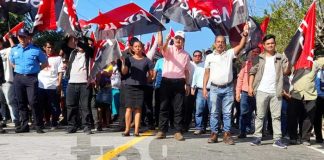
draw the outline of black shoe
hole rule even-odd
[[[90,127],[85,127],[83,131],[84,133],[88,135],[93,134],[93,132],[92,132]]]
[[[44,130],[40,127],[36,127],[36,132],[40,134],[45,133],[45,131],[42,131]]]
[[[15,133],[25,133],[29,132],[29,127],[24,128],[18,127],[17,129],[16,127]]]
[[[239,139],[246,138],[248,136],[244,133],[242,133],[239,135],[238,136]]]
[[[323,139],[316,139],[316,143],[323,143]]]
[[[77,131],[77,127],[69,127],[67,130],[67,134],[76,133]]]
[[[95,130],[98,132],[104,131],[103,130],[101,126],[97,126]]]
[[[7,124],[5,123],[1,123],[1,127],[5,128],[6,126],[7,128]]]

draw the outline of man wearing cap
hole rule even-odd
[[[40,70],[48,65],[47,59],[45,55],[41,50],[30,43],[30,35],[28,31],[24,29],[18,30],[18,36],[19,44],[12,48],[11,53],[9,59],[14,68],[15,75],[14,78],[14,85],[16,96],[18,102],[18,106],[21,118],[21,123],[20,127],[17,127],[15,131],[17,133],[29,132],[29,127],[28,123],[29,117],[28,111],[29,113],[28,104],[32,109],[32,114],[34,118],[37,133],[45,133],[41,128],[43,126],[42,115],[41,110],[38,105],[38,99],[37,95],[38,85],[38,80],[37,75],[40,71]]]
[[[170,107],[172,107],[168,104],[172,105],[174,112],[174,124],[176,131],[174,137],[176,140],[183,141],[184,137],[182,136],[183,126],[183,114],[184,98],[185,94],[189,94],[190,90],[189,77],[189,71],[190,60],[189,55],[184,49],[185,35],[183,31],[177,31],[173,40],[175,45],[169,46],[168,45],[171,39],[170,34],[167,38],[166,41],[162,46],[162,33],[161,30],[158,34],[158,42],[164,57],[164,61],[162,73],[162,78],[160,90],[160,106],[159,127],[159,131],[156,136],[157,139],[162,139],[166,138],[166,133],[168,130],[168,122]]]
[[[209,139],[208,138],[208,143],[216,143],[218,138],[217,134],[218,132],[220,115],[221,111],[223,115],[223,132],[224,130],[223,143],[233,145],[234,142],[230,135],[231,123],[231,113],[232,105],[234,100],[233,85],[233,74],[232,72],[233,60],[238,54],[245,45],[247,39],[249,26],[246,24],[244,27],[244,31],[242,34],[242,38],[239,44],[235,47],[226,51],[226,40],[224,36],[216,36],[214,44],[215,50],[210,54],[206,57],[205,64],[205,72],[203,84],[203,96],[207,99],[208,95],[207,84],[210,79],[211,83],[209,97],[211,102],[210,111],[210,117],[211,135]]]

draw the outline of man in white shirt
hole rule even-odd
[[[255,131],[254,136],[257,138],[249,144],[256,146],[261,145],[263,122],[264,118],[267,113],[268,107],[270,107],[271,114],[274,134],[273,135],[274,141],[273,146],[284,149],[288,147],[280,140],[282,135],[281,132],[281,111],[282,101],[283,79],[283,75],[290,72],[287,59],[284,55],[276,52],[276,43],[274,35],[268,35],[263,38],[263,42],[264,52],[260,54],[258,58],[258,62],[252,67],[250,71],[249,82],[249,87],[248,91],[250,96],[256,95],[256,108],[257,112],[255,122]]]
[[[3,42],[0,42],[0,54],[3,61],[4,75],[5,83],[2,84],[2,90],[6,101],[9,108],[10,114],[12,121],[15,125],[15,127],[18,127],[19,125],[19,118],[20,120],[19,112],[17,104],[17,102],[15,99],[15,94],[13,84],[13,78],[14,80],[13,72],[13,68],[9,61],[9,56],[11,49],[11,47],[3,48]],[[14,44],[11,38],[9,38],[9,41],[12,47]]]
[[[191,87],[191,95],[195,95],[196,96],[195,103],[196,107],[195,116],[195,125],[196,131],[193,133],[196,135],[204,134],[206,131],[207,124],[208,118],[208,106],[210,106],[209,102],[210,104],[209,96],[206,100],[203,96],[203,81],[205,69],[204,66],[204,61],[202,61],[202,52],[198,50],[195,50],[193,54],[193,62],[195,62],[196,67],[195,67],[192,80]],[[210,86],[210,83],[207,84],[207,90],[209,95]]]
[[[66,98],[68,125],[67,133],[74,133],[77,131],[79,118],[79,113],[81,114],[82,122],[84,129],[84,133],[88,134],[92,134],[91,127],[91,123],[92,119],[91,110],[89,106],[89,101],[92,94],[92,87],[90,83],[90,79],[89,75],[90,71],[90,60],[93,56],[93,49],[86,43],[88,42],[83,42],[79,41],[77,45],[77,49],[72,51],[68,62],[66,76],[69,80],[66,92]]]
[[[206,57],[205,66],[205,70],[203,86],[203,96],[207,99],[208,95],[207,84],[210,79],[211,83],[210,92],[209,94],[211,103],[210,112],[210,117],[211,135],[207,143],[214,143],[218,142],[218,135],[219,121],[220,111],[222,111],[223,117],[223,132],[224,130],[223,142],[226,144],[233,145],[234,143],[230,133],[231,125],[231,115],[232,105],[234,100],[233,85],[233,75],[232,70],[233,64],[233,60],[238,54],[245,45],[247,39],[249,27],[247,23],[244,27],[244,31],[242,34],[242,38],[239,44],[235,47],[226,51],[226,40],[224,36],[216,36],[214,44],[215,48],[214,52]]]
[[[61,112],[59,104],[59,94],[61,91],[61,85],[63,69],[63,65],[62,58],[58,55],[54,53],[54,45],[53,43],[48,41],[44,44],[43,49],[44,49],[47,56],[49,65],[43,69],[42,69],[38,75],[38,84],[39,92],[38,90],[39,96],[39,103],[43,109],[51,115],[51,129],[53,130],[57,128],[59,117],[61,113]]]

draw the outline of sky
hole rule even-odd
[[[127,4],[131,2],[135,3],[143,8],[148,11],[155,0],[74,0],[77,6],[76,10],[79,18],[80,19],[90,20],[98,15],[99,11],[104,13],[120,6]],[[214,35],[209,28],[204,28],[200,31],[196,32],[187,32],[185,36],[186,36],[185,49],[188,53],[192,54],[193,51],[198,50],[206,49],[211,47],[214,40]],[[264,10],[267,9],[270,13],[270,4],[275,0],[247,0],[250,6],[251,6],[251,10],[250,14],[257,16],[263,16]],[[168,33],[171,26],[175,31],[183,29],[183,25],[173,22],[165,25],[166,31],[162,32],[165,37]],[[152,34],[141,35],[141,41],[145,44],[152,38]]]

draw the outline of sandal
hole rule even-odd
[[[133,136],[136,137],[140,137],[140,134],[138,133],[134,133]]]
[[[127,137],[131,135],[130,134],[128,131],[127,133],[123,132],[122,135],[123,137]]]

